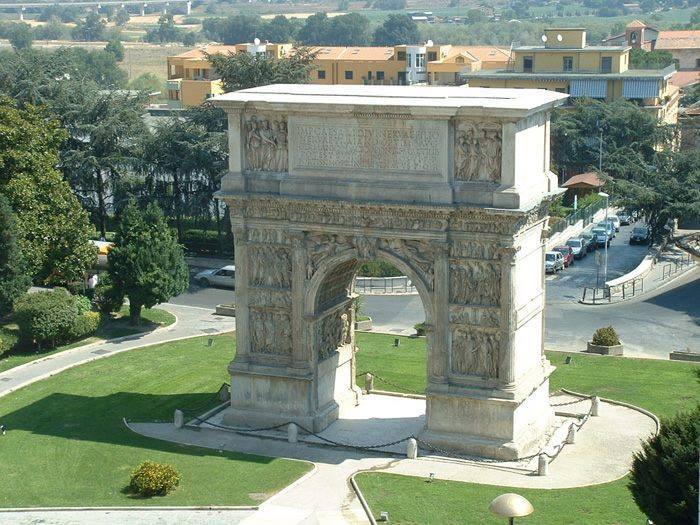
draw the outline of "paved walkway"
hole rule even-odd
[[[441,479],[516,487],[541,488],[570,488],[608,482],[625,475],[629,469],[633,452],[639,447],[640,441],[655,430],[655,424],[651,418],[632,409],[604,403],[599,417],[590,418],[577,435],[576,444],[567,445],[552,464],[546,477],[534,476],[537,459],[525,462],[488,464],[458,459],[424,455],[413,461],[382,453],[361,453],[302,442],[291,444],[282,439],[276,440],[237,434],[225,430],[206,428],[197,429],[189,428],[177,429],[168,423],[130,423],[131,429],[146,436],[179,443],[274,457],[282,457],[313,462],[316,469],[262,504],[259,511],[243,520],[242,524],[294,524],[311,523],[324,525],[368,523],[360,505],[349,484],[349,478],[356,472],[370,469],[428,478],[431,472]],[[382,415],[389,428],[396,426],[391,418],[405,419],[406,415],[416,411],[417,405],[424,411],[424,401],[392,397],[393,406],[407,406]],[[368,431],[357,432],[355,439],[359,444],[387,440],[376,414],[369,408]],[[564,407],[567,412],[584,414],[588,411],[590,400]],[[340,420],[323,432],[336,437],[342,433],[334,431],[333,426],[344,424]],[[363,403],[371,404],[373,400],[387,396],[368,395],[363,397]],[[576,399],[569,396],[555,396],[553,403]],[[407,434],[413,430],[412,421],[407,421]]]
[[[66,369],[91,361],[136,348],[189,337],[216,334],[231,331],[236,327],[234,318],[213,315],[212,310],[169,304],[158,306],[177,316],[177,322],[173,325],[143,334],[138,334],[117,340],[94,343],[50,355],[0,373],[0,398],[17,389],[60,372]]]
[[[0,512],[0,522],[4,525],[113,525],[179,525],[183,524],[194,525],[236,525],[242,523],[244,519],[255,514],[255,511],[245,510],[210,510],[150,509],[148,510],[49,510],[10,512]]]

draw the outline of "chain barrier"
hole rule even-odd
[[[392,387],[399,389],[399,392],[403,393],[407,393],[417,395],[425,396],[425,392],[423,392],[407,389],[403,386],[386,379],[371,372],[364,372],[356,374],[356,378],[370,374],[376,379]]]

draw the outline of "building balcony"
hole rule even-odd
[[[181,90],[182,78],[176,78],[172,79],[168,79],[166,82],[166,90],[173,91],[179,91]]]

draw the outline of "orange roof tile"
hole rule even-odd
[[[312,48],[312,51],[316,53],[316,60],[345,60],[349,61],[358,60],[381,61],[390,60],[393,56],[395,50],[391,47],[343,47],[321,46]]]
[[[657,38],[655,46],[656,49],[696,49],[700,48],[700,30],[672,30],[667,31],[660,31]]]
[[[600,178],[597,173],[593,172],[585,172],[587,173],[578,174],[571,177],[564,182],[561,186],[564,187],[569,187],[582,184],[593,187],[602,187],[606,182]]]
[[[674,85],[683,88],[694,84],[700,82],[700,70],[696,70],[694,71],[678,71],[670,78],[669,82]]]
[[[649,26],[643,22],[637,19],[636,19],[632,21],[625,27],[630,28],[643,28],[652,27],[650,26]]]

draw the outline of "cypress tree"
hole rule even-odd
[[[13,301],[27,290],[31,284],[30,277],[25,274],[26,266],[18,240],[19,233],[16,218],[6,198],[0,193],[0,316],[8,313],[12,308]]]
[[[129,298],[131,324],[139,325],[142,306],[150,308],[185,291],[189,283],[189,275],[182,246],[177,243],[177,237],[168,225],[161,209],[154,203],[149,204],[143,212],[131,200],[122,212],[115,234],[115,247],[108,255],[109,273],[116,287]]]

